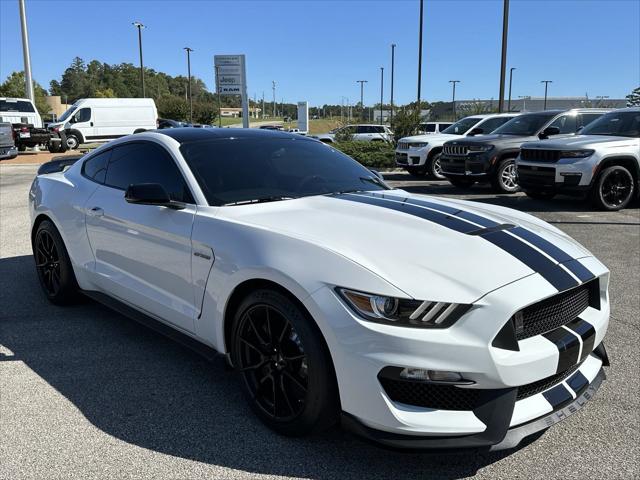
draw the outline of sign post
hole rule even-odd
[[[247,91],[246,72],[245,55],[214,55],[214,65],[216,80],[216,86],[219,95],[240,95],[242,103],[242,118],[243,128],[249,128],[249,111]]]
[[[297,126],[298,130],[302,133],[307,134],[309,130],[308,101],[304,101],[302,102],[298,102],[297,107],[298,105]]]

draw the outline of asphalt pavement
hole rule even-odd
[[[486,186],[463,191],[442,182],[417,180],[405,174],[385,174],[391,184],[415,193],[470,199],[507,206],[531,213],[561,228],[588,248],[611,269],[612,319],[605,342],[613,365],[607,369],[607,381],[584,409],[515,451],[492,453],[461,452],[456,454],[401,453],[377,448],[337,429],[316,437],[293,439],[277,436],[257,421],[242,398],[237,380],[218,359],[210,363],[182,346],[91,301],[69,308],[54,307],[45,301],[37,282],[29,240],[27,193],[37,166],[0,165],[0,479],[111,479],[292,478],[329,479],[362,478],[419,479],[423,478],[562,479],[584,478],[621,479],[640,477],[640,211],[637,206],[618,213],[595,212],[580,199],[559,198],[551,202],[540,202],[518,195],[495,195]]]

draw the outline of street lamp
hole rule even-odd
[[[540,82],[545,84],[544,104],[543,110],[546,110],[547,106],[547,99],[548,85],[549,83],[553,83],[553,81],[549,80],[544,80]]]
[[[424,1],[420,0],[419,17],[419,37],[418,60],[418,70],[417,93],[417,107],[418,115],[420,115],[421,109],[420,100],[421,102],[421,84],[422,62],[423,31],[423,19]]]
[[[381,77],[380,98],[380,125],[383,125],[383,95],[384,75],[384,67],[380,67],[381,73]]]
[[[276,82],[272,80],[273,103],[273,116],[275,119],[276,115]]]
[[[510,69],[509,85],[508,102],[508,109],[507,107],[508,112],[511,112],[511,108],[512,80],[513,72],[516,68],[517,67],[513,67],[511,68]]]
[[[390,97],[390,126],[393,127],[393,112],[394,104],[393,100],[394,92],[394,62],[395,50],[396,44],[391,44],[391,83],[390,90],[391,88]]]
[[[147,27],[138,21],[132,22],[132,23],[138,30],[139,50],[140,70],[142,97],[146,98],[145,84],[144,77],[143,57],[142,50],[142,37],[141,30]]]
[[[461,82],[458,80],[450,80],[449,83],[451,83],[453,88],[452,91],[452,96],[453,112],[454,120],[458,119],[457,118],[456,106],[455,102],[455,98],[456,84]]]
[[[504,0],[503,9],[503,20],[502,43],[501,65],[500,76],[499,99],[498,111],[502,114],[504,105],[504,93],[505,73],[507,57],[508,22],[509,14],[509,0]]]
[[[191,78],[190,61],[190,54],[193,50],[188,47],[182,48],[187,52],[188,74],[188,95],[190,107],[190,123],[193,123],[193,110]]]
[[[356,83],[360,83],[360,89],[361,93],[360,97],[361,97],[360,101],[361,113],[361,117],[364,121],[364,110],[363,95],[363,91],[364,83],[368,83],[368,81],[366,80],[357,80]]]

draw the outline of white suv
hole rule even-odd
[[[610,112],[589,124],[580,131],[578,136],[555,140],[548,140],[523,144],[516,162],[518,182],[528,196],[539,199],[550,199],[557,193],[580,194],[587,193],[596,206],[605,210],[618,210],[627,206],[638,194],[640,174],[640,108],[627,108]]]
[[[354,141],[385,141],[390,142],[393,138],[393,134],[389,127],[384,125],[370,124],[360,124],[356,125],[347,125],[347,126],[335,129],[328,133],[315,135],[311,138],[315,138],[325,143],[332,143],[336,141],[336,136],[343,132],[352,136]]]
[[[463,118],[438,134],[425,134],[401,138],[397,143],[396,154],[396,164],[416,176],[422,176],[427,175],[432,178],[445,179],[441,172],[439,158],[445,142],[465,136],[488,134],[512,118],[518,115],[517,113],[505,113],[499,114],[475,115]]]

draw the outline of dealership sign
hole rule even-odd
[[[246,90],[246,78],[245,55],[215,55],[214,59],[215,81],[217,93],[221,95],[241,95],[242,99],[242,106],[243,128],[249,128],[249,119],[248,100]]]

